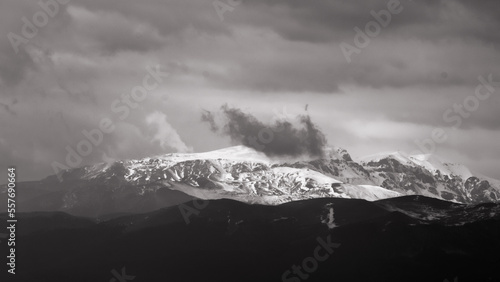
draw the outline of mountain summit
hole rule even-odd
[[[314,160],[283,160],[271,159],[264,154],[244,146],[237,146],[209,152],[183,154],[179,153],[161,155],[137,160],[118,161],[111,164],[101,164],[68,170],[62,173],[59,180],[55,175],[38,182],[19,183],[19,198],[21,211],[58,210],[78,215],[93,216],[116,213],[144,212],[181,203],[193,198],[206,199],[231,199],[254,204],[274,205],[299,200],[318,198],[356,198],[371,201],[408,195],[421,195],[461,203],[473,204],[500,201],[500,181],[473,174],[465,166],[443,162],[436,157],[427,155],[410,156],[400,152],[374,155],[354,161],[345,149],[329,148],[325,157]],[[6,186],[2,186],[0,199],[6,197]]]

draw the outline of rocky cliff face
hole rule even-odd
[[[463,166],[442,162],[429,156],[407,156],[401,153],[385,154],[354,161],[346,150],[337,148],[331,150],[323,159],[295,161],[276,161],[246,147],[238,146],[212,152],[196,154],[170,154],[146,159],[121,161],[110,164],[102,164],[69,170],[61,174],[59,179],[53,176],[38,182],[18,183],[19,206],[22,211],[57,210],[80,215],[99,215],[112,213],[145,212],[194,198],[209,199],[227,198],[249,203],[274,205],[298,200],[318,198],[357,198],[371,201],[407,195],[420,195],[468,204],[500,201],[499,183],[475,176]],[[6,186],[1,189],[0,198],[6,198]]]
[[[492,186],[487,180],[481,179],[477,176],[473,176],[469,170],[463,166],[439,162],[435,160],[431,163],[419,163],[419,157],[407,157],[411,160],[415,160],[415,162],[405,162],[393,156],[390,155],[379,160],[362,163],[365,168],[381,187],[407,195],[423,195],[436,198],[463,203],[474,204],[485,202],[496,202],[500,200],[500,187]]]

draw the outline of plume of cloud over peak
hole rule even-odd
[[[268,156],[273,157],[293,157],[306,156],[315,158],[319,158],[325,156],[325,148],[327,145],[327,139],[321,130],[314,124],[309,115],[301,115],[297,116],[296,124],[286,120],[280,119],[270,123],[264,123],[251,114],[243,112],[242,110],[227,105],[223,105],[218,112],[204,111],[201,118],[203,122],[207,122],[213,132],[230,137],[233,143],[244,145],[264,153]]]
[[[156,128],[156,132],[151,142],[158,142],[163,149],[173,148],[182,153],[191,152],[192,148],[188,147],[181,138],[176,130],[168,123],[166,114],[156,111],[147,116],[146,121],[148,125]]]

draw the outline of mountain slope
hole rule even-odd
[[[496,202],[500,200],[500,186],[498,181],[492,181],[479,175],[474,176],[472,172],[465,166],[442,161],[435,156],[429,155],[418,155],[410,156],[400,152],[395,153],[381,154],[366,157],[360,159],[360,163],[372,176],[376,184],[388,189],[407,195],[422,195],[456,202],[469,203]]]
[[[211,152],[187,154],[167,154],[145,159],[119,161],[109,164],[101,164],[68,170],[60,175],[62,182],[54,175],[38,182],[18,183],[18,208],[22,211],[62,211],[81,216],[100,217],[109,214],[134,213],[147,212],[189,201],[194,198],[205,199],[232,199],[248,203],[273,205],[300,200],[327,197],[331,198],[364,199],[372,201],[406,195],[422,195],[462,203],[496,202],[500,197],[500,182],[474,174],[464,166],[442,162],[437,157],[426,155],[410,156],[400,153],[380,154],[354,161],[346,150],[339,148],[329,148],[324,158],[312,160],[272,159],[259,152],[243,146],[237,146]],[[0,202],[6,203],[6,184],[0,188]]]

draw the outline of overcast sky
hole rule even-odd
[[[419,149],[415,141],[431,138],[433,130],[441,127],[448,140],[436,145],[435,153],[449,160],[465,164],[475,171],[500,179],[500,85],[479,88],[483,100],[474,97],[480,77],[500,82],[500,0],[464,0],[394,1],[252,0],[218,2],[216,6],[211,0],[72,0],[67,3],[50,6],[52,15],[45,18],[38,1],[2,0],[0,6],[0,166],[16,165],[21,180],[35,180],[54,173],[52,165],[55,161],[66,166],[67,147],[75,148],[85,137],[81,131],[98,129],[102,119],[109,118],[115,127],[87,156],[82,157],[81,165],[101,162],[104,157],[119,159],[139,158],[169,152],[199,152],[231,146],[230,138],[212,133],[209,124],[200,121],[204,110],[217,111],[224,103],[253,115],[266,124],[285,112],[291,117],[305,114],[305,105],[312,120],[324,133],[330,144],[346,148],[355,157],[386,151],[414,152]],[[123,93],[128,94],[136,86],[141,86],[149,68],[162,65],[161,81],[144,99],[128,111],[116,109]],[[373,13],[388,9],[388,2],[392,9],[391,19],[372,34],[362,48],[355,49],[356,26],[362,30],[374,19]],[[461,117],[453,106],[467,102]],[[25,25],[38,21],[36,32]],[[347,46],[352,52],[346,57],[341,46]],[[235,5],[223,13],[225,5]]]

